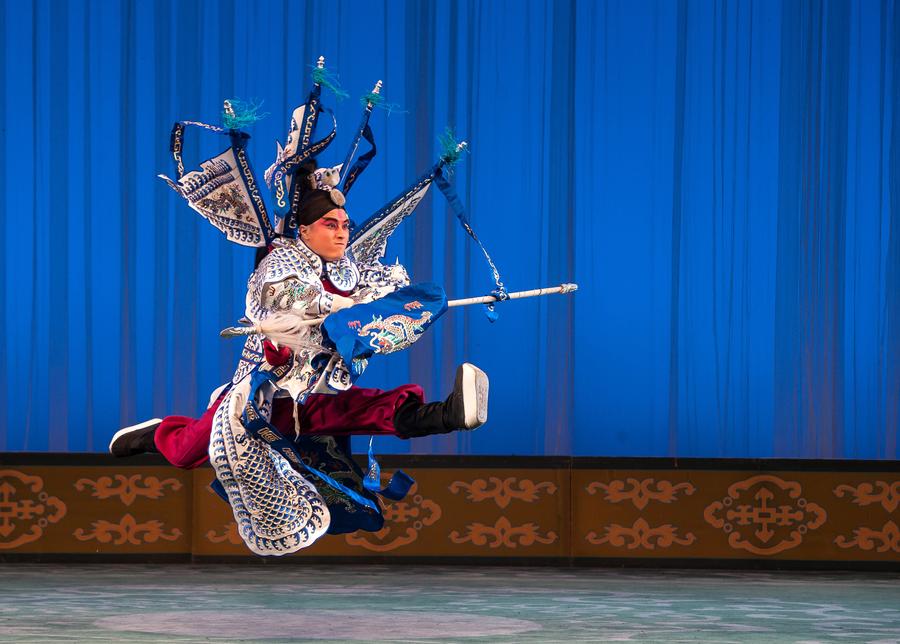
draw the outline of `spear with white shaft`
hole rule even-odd
[[[555,294],[568,294],[577,290],[577,284],[571,283],[564,283],[559,286],[515,292],[507,294],[507,299],[517,299]],[[487,296],[473,297],[448,301],[448,308],[471,305],[471,304],[490,303],[500,301],[499,298],[492,295]]]
[[[296,343],[296,335],[304,328],[321,324],[325,317],[302,320],[298,320],[296,316],[288,314],[276,314],[268,317],[260,323],[237,327],[230,327],[222,330],[219,335],[224,338],[230,338],[257,334],[261,334],[280,345],[291,346]],[[573,283],[564,283],[559,286],[508,293],[506,299],[518,299],[556,294],[566,295],[577,290],[578,285]],[[447,302],[448,308],[497,302],[501,299],[492,295],[451,300]]]

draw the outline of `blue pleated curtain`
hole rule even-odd
[[[417,2],[173,0],[39,0],[1,5],[0,111],[4,122],[0,175],[3,223],[0,340],[0,451],[102,451],[116,428],[153,415],[200,413],[211,390],[230,376],[240,347],[217,336],[240,316],[253,251],[230,245],[154,177],[173,172],[167,137],[174,119],[218,121],[224,97],[262,98],[268,117],[251,129],[250,155],[259,173],[270,163],[292,110],[309,88],[309,65],[322,54],[352,97],[342,102],[325,93],[339,120],[339,137],[322,162],[339,163],[359,115],[359,98],[380,78],[393,109],[372,118],[380,154],[351,194],[350,216],[360,222],[436,160],[439,134],[450,124],[472,147],[452,177],[478,233],[491,251],[511,291],[575,280],[577,295],[507,303],[493,326],[477,309],[451,311],[414,350],[374,363],[360,384],[381,387],[419,381],[434,400],[448,393],[456,363],[470,359],[491,375],[490,423],[479,431],[404,442],[382,439],[380,452],[742,457],[897,458],[900,397],[900,7],[897,2],[764,2],[502,1]],[[391,240],[388,259],[400,258],[416,280],[441,282],[451,298],[482,294],[492,287],[483,260],[435,192]],[[185,157],[191,167],[225,147],[213,134],[190,132]]]

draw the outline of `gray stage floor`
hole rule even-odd
[[[900,642],[900,574],[800,573],[473,567],[436,567],[284,565],[100,565],[0,564],[3,599],[0,609],[0,641],[169,642],[247,641],[484,642]]]

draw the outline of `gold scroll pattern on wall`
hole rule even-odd
[[[591,530],[585,536],[586,541],[594,545],[606,545],[627,550],[653,550],[670,548],[674,546],[689,546],[697,540],[696,535],[690,531],[679,534],[680,528],[670,523],[653,526],[643,517],[638,517],[632,524],[611,523],[602,527],[599,531]],[[584,488],[590,496],[603,492],[603,501],[615,504],[630,502],[636,509],[643,510],[652,502],[667,504],[676,502],[680,495],[689,496],[695,493],[696,487],[688,482],[674,483],[668,480],[658,480],[654,477],[642,478],[627,477],[606,482],[593,481]]]
[[[887,513],[894,513],[900,505],[900,481],[889,482],[876,479],[873,483],[864,482],[857,485],[845,484],[837,485],[834,490],[834,495],[838,498],[844,498],[852,495],[852,503],[862,507],[878,503]]]
[[[455,544],[469,544],[490,549],[515,549],[543,544],[547,545],[555,543],[559,540],[559,534],[553,530],[544,530],[536,523],[532,521],[516,524],[507,516],[500,516],[493,523],[472,521],[461,530],[452,530],[448,535],[448,539]],[[552,481],[537,481],[527,478],[489,476],[468,481],[454,480],[447,489],[454,495],[465,493],[466,499],[473,503],[491,502],[502,510],[508,509],[513,501],[530,504],[534,504],[546,497],[554,497],[558,491],[558,485]]]
[[[40,539],[49,525],[59,522],[67,513],[66,505],[58,498],[50,495],[44,489],[44,482],[41,476],[31,476],[19,471],[6,469],[0,471],[0,549],[12,549]]]
[[[436,523],[442,516],[441,506],[435,501],[417,493],[418,485],[414,484],[404,501],[384,502],[384,512],[385,524],[381,530],[374,532],[359,531],[345,535],[345,541],[348,545],[362,548],[374,552],[390,552],[411,544],[417,540],[423,529]]]
[[[881,525],[865,525],[854,528],[851,535],[838,535],[834,540],[835,545],[843,549],[856,548],[860,550],[881,553],[900,553],[900,527],[892,520],[888,519]],[[834,495],[841,500],[850,497],[852,503],[861,507],[878,505],[889,515],[894,513],[900,504],[900,481],[892,481],[877,480],[873,482],[863,482],[856,485],[848,484],[838,484],[833,491]]]
[[[668,548],[674,545],[688,546],[696,542],[696,536],[689,531],[682,537],[678,535],[678,529],[669,523],[656,527],[651,527],[645,519],[639,517],[631,527],[614,524],[605,527],[602,536],[591,530],[586,537],[587,542],[597,545],[608,544],[617,547],[623,547],[629,550],[641,549],[652,550],[659,548]]]
[[[557,533],[551,530],[542,534],[538,525],[531,523],[515,526],[505,517],[500,517],[493,526],[480,523],[472,523],[466,526],[466,533],[462,534],[458,531],[452,531],[449,535],[449,539],[454,543],[459,544],[470,542],[477,546],[486,546],[490,548],[498,548],[502,547],[514,549],[520,546],[531,546],[537,544],[551,544],[556,542],[558,538]]]
[[[851,548],[855,547],[865,551],[874,551],[880,553],[894,552],[900,554],[900,528],[892,521],[888,521],[879,529],[874,529],[863,526],[853,529],[853,536],[848,538],[840,534],[835,540],[835,544],[841,548]]]
[[[124,505],[129,506],[139,497],[155,500],[164,496],[166,488],[172,491],[179,491],[182,487],[181,482],[174,478],[161,479],[155,476],[144,476],[137,474],[127,476],[118,473],[114,477],[102,476],[94,480],[82,478],[75,482],[75,490],[82,491],[88,488],[92,488],[92,496],[98,499],[118,498]]]
[[[79,541],[91,541],[116,546],[137,546],[165,541],[176,541],[185,534],[179,527],[169,528],[158,518],[142,521],[129,512],[119,518],[100,518],[90,523],[90,527],[77,527],[71,535]],[[171,477],[161,478],[157,476],[139,473],[127,474],[118,473],[111,476],[102,476],[95,478],[82,477],[75,481],[73,487],[80,492],[90,492],[90,496],[101,501],[113,499],[128,507],[140,499],[158,501],[166,496],[166,492],[177,492],[183,488],[183,484],[176,478]]]
[[[243,542],[238,532],[236,523],[233,521],[224,525],[220,530],[210,529],[205,534],[206,539],[213,543],[228,543],[232,545],[242,545]]]
[[[644,509],[652,501],[669,504],[677,500],[679,494],[692,495],[697,490],[691,483],[685,482],[674,484],[670,481],[647,478],[640,480],[636,478],[629,477],[623,480],[613,480],[608,483],[594,482],[587,486],[586,491],[591,495],[601,492],[605,493],[604,499],[612,503],[631,501],[636,509]]]
[[[820,527],[826,522],[827,514],[823,507],[803,497],[800,483],[796,481],[787,481],[775,475],[756,475],[733,484],[728,488],[726,496],[708,505],[704,511],[704,518],[707,523],[723,531],[731,548],[742,550],[755,555],[773,555],[798,547],[807,533]]]
[[[514,477],[507,477],[503,479],[492,475],[486,479],[480,478],[470,482],[460,481],[455,481],[449,486],[449,490],[455,495],[465,490],[468,500],[476,503],[488,500],[494,501],[499,508],[504,509],[508,507],[512,500],[520,500],[527,503],[531,503],[537,501],[543,491],[550,496],[557,492],[557,485],[550,481],[545,481],[536,483],[528,479],[518,479]]]
[[[80,541],[86,541],[95,540],[103,544],[122,545],[126,544],[137,545],[144,543],[154,543],[160,540],[171,541],[179,539],[182,535],[182,531],[176,527],[167,531],[162,521],[154,520],[139,522],[130,514],[125,514],[118,522],[108,521],[103,519],[92,522],[90,531],[79,527],[72,535]]]

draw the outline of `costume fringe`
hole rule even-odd
[[[254,325],[256,330],[278,346],[286,346],[296,353],[304,348],[314,347],[319,348],[317,344],[304,341],[304,337],[308,337],[310,326],[309,321],[299,316],[287,313],[289,314],[272,314],[262,321]]]

